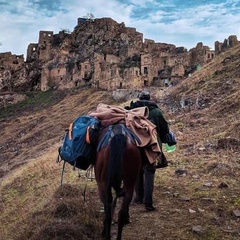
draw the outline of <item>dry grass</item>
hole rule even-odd
[[[82,171],[80,179],[78,176],[77,171],[73,171],[71,166],[67,166],[65,171],[63,188],[60,187],[60,177],[62,169],[62,164],[56,164],[56,156],[57,158],[56,150],[59,145],[54,145],[47,153],[31,162],[12,172],[7,178],[2,181],[1,186],[2,195],[1,196],[1,233],[2,239],[55,239],[55,237],[51,238],[45,233],[51,224],[54,224],[51,228],[56,228],[58,224],[62,223],[61,227],[63,231],[65,228],[78,223],[83,226],[81,231],[86,231],[85,235],[90,237],[95,235],[99,235],[99,213],[95,212],[95,202],[90,194],[84,195],[84,190],[87,185],[87,192],[91,192],[93,188],[96,188],[95,184],[85,177],[85,171]],[[58,236],[56,231],[56,240],[62,237]]]
[[[240,235],[239,218],[232,212],[240,209],[240,190],[239,181],[240,177],[239,144],[239,72],[240,47],[236,47],[229,53],[223,53],[214,61],[176,87],[167,89],[161,104],[170,123],[171,129],[176,133],[178,142],[177,149],[174,153],[166,153],[170,164],[168,168],[157,170],[154,195],[154,203],[157,208],[157,212],[146,212],[142,206],[131,206],[130,211],[132,223],[124,228],[123,239],[158,239],[171,240],[175,239],[188,240],[238,240]],[[98,103],[115,104],[108,92],[95,92],[89,89],[84,89],[68,95],[64,98],[36,109],[32,113],[27,106],[20,112],[13,113],[9,116],[1,119],[1,137],[0,142],[1,154],[1,201],[0,232],[2,240],[49,239],[100,239],[100,234],[102,223],[102,206],[99,200],[95,182],[87,179],[84,171],[79,179],[77,172],[72,170],[71,166],[67,166],[64,176],[64,188],[60,189],[61,164],[56,164],[57,150],[61,143],[64,130],[74,118],[95,108]],[[204,106],[191,105],[181,109],[179,103],[182,97],[189,98],[194,102],[201,93]],[[197,232],[192,229],[196,226],[201,226],[202,230]],[[116,228],[114,224],[112,234],[116,236]],[[226,79],[231,79],[231,84],[226,83]],[[128,103],[116,103],[124,106]]]
[[[56,164],[57,150],[61,143],[64,131],[75,118],[80,115],[85,114],[96,107],[96,102],[103,98],[106,102],[113,103],[107,92],[95,92],[89,89],[87,90],[81,90],[76,94],[72,94],[55,105],[52,105],[29,114],[28,109],[14,117],[10,116],[7,121],[3,121],[3,129],[2,133],[4,137],[0,142],[2,149],[2,160],[1,169],[3,178],[1,184],[1,236],[5,239],[28,239],[39,231],[42,231],[43,225],[50,224],[54,218],[51,213],[64,200],[54,199],[55,192],[58,191],[60,184],[61,165]],[[86,185],[91,189],[93,184],[86,180],[84,176],[78,179],[78,174],[70,166],[66,168],[67,174],[64,175],[64,184],[70,183],[78,185],[72,189],[77,193],[75,198],[81,197],[83,199],[82,195]],[[76,203],[78,207],[82,205],[79,214],[80,220],[76,216],[76,221],[83,222],[83,226],[94,225],[97,232],[97,219],[88,211],[91,197],[88,201],[88,208],[81,198]],[[77,223],[70,221],[69,225]],[[95,208],[90,208],[92,212]],[[79,186],[82,190],[79,192]],[[37,213],[37,219],[34,218]],[[13,230],[18,228],[18,231]]]

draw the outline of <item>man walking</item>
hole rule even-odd
[[[152,198],[154,187],[154,179],[156,168],[161,168],[167,166],[167,161],[162,151],[162,153],[157,165],[155,163],[151,164],[144,153],[143,149],[141,149],[142,161],[142,168],[141,168],[138,180],[136,184],[135,190],[136,196],[134,200],[134,203],[140,204],[144,203],[146,211],[153,211],[156,209],[153,205],[153,198]],[[158,106],[154,101],[150,101],[150,93],[146,91],[139,92],[139,100],[131,102],[129,107],[126,107],[126,109],[131,109],[139,107],[148,107],[149,111],[149,115],[148,119],[156,125],[157,136],[159,145],[162,150],[162,143],[166,143],[166,136],[169,132],[169,128],[168,123],[165,118],[161,110]]]

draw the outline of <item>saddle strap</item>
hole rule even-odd
[[[113,125],[108,126],[108,127],[106,132],[100,141],[97,147],[97,151],[99,151],[103,148],[107,147],[108,144],[113,137],[114,136],[116,135],[113,130]],[[129,129],[123,124],[119,124],[121,127],[121,132],[120,134],[124,135],[129,137],[132,144],[136,145],[137,143],[140,144],[141,144],[141,141],[137,135]]]

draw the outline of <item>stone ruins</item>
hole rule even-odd
[[[0,92],[9,92],[38,90],[45,91],[49,89],[63,89],[84,86],[90,86],[97,89],[113,90],[118,89],[133,89],[151,86],[159,87],[164,86],[175,85],[182,79],[187,77],[197,69],[210,61],[218,54],[239,43],[235,35],[231,36],[222,43],[215,41],[215,50],[210,50],[209,46],[204,46],[201,42],[197,44],[195,48],[188,50],[183,47],[177,47],[173,44],[161,43],[155,43],[155,41],[150,39],[143,39],[143,34],[136,31],[136,28],[126,27],[124,23],[118,23],[110,18],[91,19],[83,18],[78,18],[77,25],[72,33],[62,29],[57,35],[50,31],[40,31],[38,43],[29,43],[25,62],[23,55],[13,55],[9,52],[4,53],[0,53]]]

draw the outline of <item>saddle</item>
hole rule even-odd
[[[107,131],[106,132],[103,136],[101,140],[99,142],[97,147],[97,151],[99,151],[103,148],[107,147],[107,146],[110,141],[112,137],[118,134],[121,134],[125,136],[129,137],[130,140],[132,144],[137,145],[141,144],[141,140],[139,138],[134,132],[129,129],[123,124],[114,124],[116,125],[111,125],[107,127]]]

